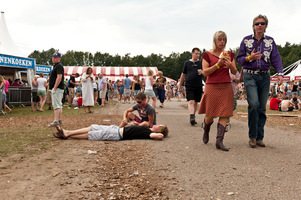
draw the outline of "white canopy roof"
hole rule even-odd
[[[4,15],[4,12],[1,12],[0,27],[0,54],[4,54],[16,56],[25,57],[25,56],[15,44],[12,39],[7,28]]]
[[[290,76],[292,81],[293,80],[294,80],[296,76],[301,76],[301,60],[299,60],[296,62],[284,69],[284,73],[290,70],[291,69],[293,70],[285,76]]]

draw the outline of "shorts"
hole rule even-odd
[[[198,88],[186,87],[186,97],[188,101],[193,100],[196,102],[200,102],[200,101],[202,97],[203,92],[202,88]]]
[[[99,97],[100,99],[104,99],[106,96],[106,91],[104,90],[100,90],[99,93]]]
[[[117,141],[122,140],[122,138],[119,132],[119,127],[114,125],[107,126],[103,125],[92,124],[91,127],[91,131],[88,132],[88,140],[104,140]]]
[[[125,87],[124,92],[124,97],[130,97],[131,92],[130,89],[126,89]]]
[[[47,92],[46,101],[47,105],[48,104],[52,103],[52,92],[53,91],[49,90]]]
[[[142,90],[134,90],[134,96],[138,95],[138,93],[142,92],[140,91]]]
[[[69,98],[69,99],[73,99],[75,94],[74,93],[74,88],[68,88]]]
[[[62,107],[62,101],[64,90],[62,89],[57,88],[57,89],[55,92],[52,88],[52,105],[54,110],[57,109],[63,108]]]
[[[153,90],[145,90],[144,92],[146,96],[146,97],[151,98],[155,97],[156,96]]]
[[[46,96],[46,90],[38,90],[37,95],[40,96]]]
[[[33,91],[31,92],[32,98],[32,102],[38,103],[39,102],[39,98],[37,94],[37,91]]]

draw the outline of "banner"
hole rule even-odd
[[[0,66],[14,67],[18,68],[33,69],[35,68],[35,60],[30,58],[25,58],[0,54]]]
[[[278,79],[278,77],[276,76],[272,76],[271,78],[270,76],[270,81],[275,81],[275,83]],[[290,76],[284,76],[283,81],[287,82],[290,81]]]
[[[36,74],[40,73],[49,74],[50,74],[51,70],[52,72],[52,67],[50,66],[36,65]]]

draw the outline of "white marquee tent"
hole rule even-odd
[[[294,63],[283,69],[284,75],[284,80],[287,81],[292,81],[296,80],[297,81],[301,81],[301,60],[299,60]],[[271,77],[271,81],[277,81],[277,73]]]
[[[4,15],[4,12],[1,12],[0,27],[0,74],[7,75],[8,75],[12,74],[14,79],[19,78],[21,78],[21,75],[20,71],[28,70],[27,71],[27,80],[31,80],[34,74],[35,66],[35,61],[34,59],[26,58],[26,57],[15,44],[12,39],[9,33],[6,23]],[[31,81],[27,82],[31,85]]]

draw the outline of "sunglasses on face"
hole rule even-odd
[[[258,22],[254,24],[255,26],[262,25],[266,25],[266,22]]]
[[[139,104],[141,104],[143,102],[141,101],[135,101]]]

